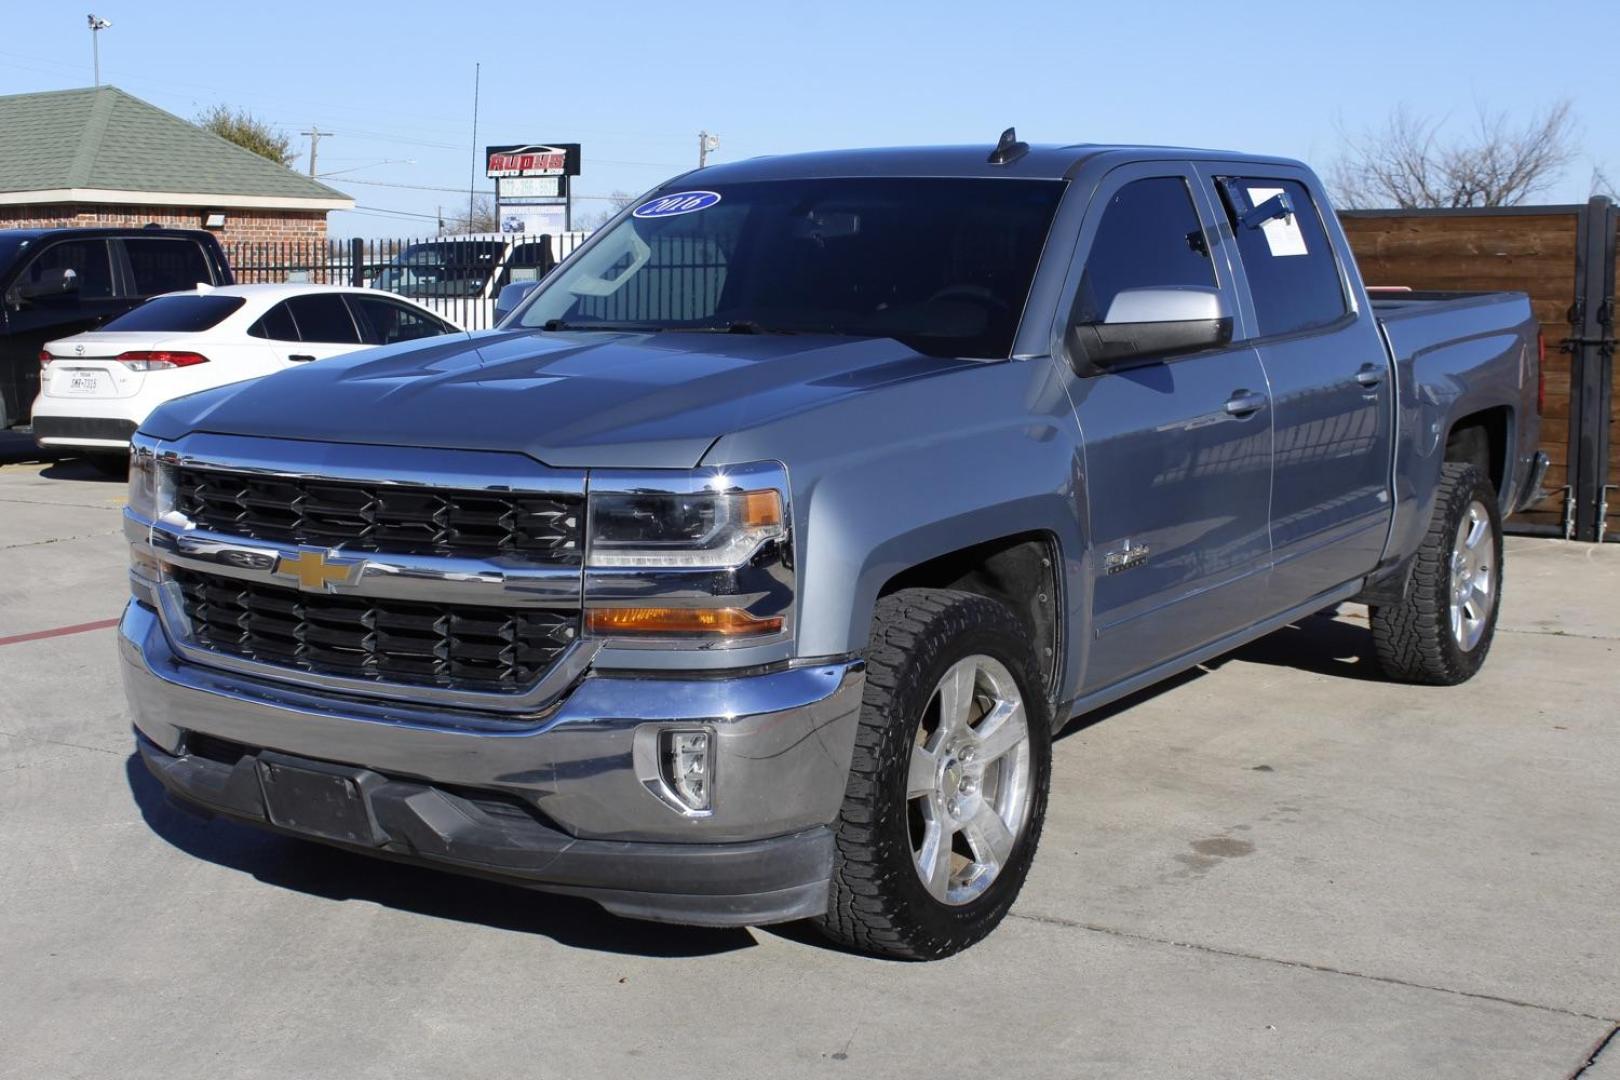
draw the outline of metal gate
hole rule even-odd
[[[1528,293],[1547,347],[1541,448],[1553,462],[1546,481],[1550,496],[1509,521],[1509,531],[1592,541],[1620,541],[1620,497],[1609,498],[1620,470],[1620,439],[1611,434],[1620,414],[1613,377],[1617,237],[1620,213],[1608,197],[1593,197],[1587,204],[1452,210],[1345,211],[1340,216],[1367,283],[1454,291],[1509,290]]]

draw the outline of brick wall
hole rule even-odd
[[[214,212],[224,213],[226,224],[222,229],[211,230],[225,243],[272,243],[323,244],[327,235],[326,212],[259,210],[120,205],[65,204],[55,205],[0,206],[0,228],[97,226],[108,227],[140,226],[153,222],[169,227],[201,229],[207,213]]]

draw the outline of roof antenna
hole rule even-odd
[[[1027,154],[1029,150],[1028,144],[1017,140],[1015,127],[1009,127],[1001,135],[996,146],[987,159],[990,164],[1003,165],[1012,163]]]

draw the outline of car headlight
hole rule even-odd
[[[791,522],[786,471],[778,462],[765,462],[685,471],[632,472],[593,470],[590,476],[586,557],[586,631],[594,636],[636,639],[708,639],[725,645],[786,637],[793,594]]]

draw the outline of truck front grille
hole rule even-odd
[[[488,692],[520,692],[537,682],[578,635],[578,612],[541,609],[504,609],[478,606],[423,603],[308,592],[177,569],[169,571],[179,588],[194,644],[230,656],[306,672],[391,683]]]
[[[474,491],[254,474],[194,467],[177,467],[173,474],[177,509],[201,529],[275,542],[341,547],[346,551],[411,553],[457,557],[517,556],[531,562],[577,566],[581,559],[580,537],[583,506],[579,496],[507,491]]]

